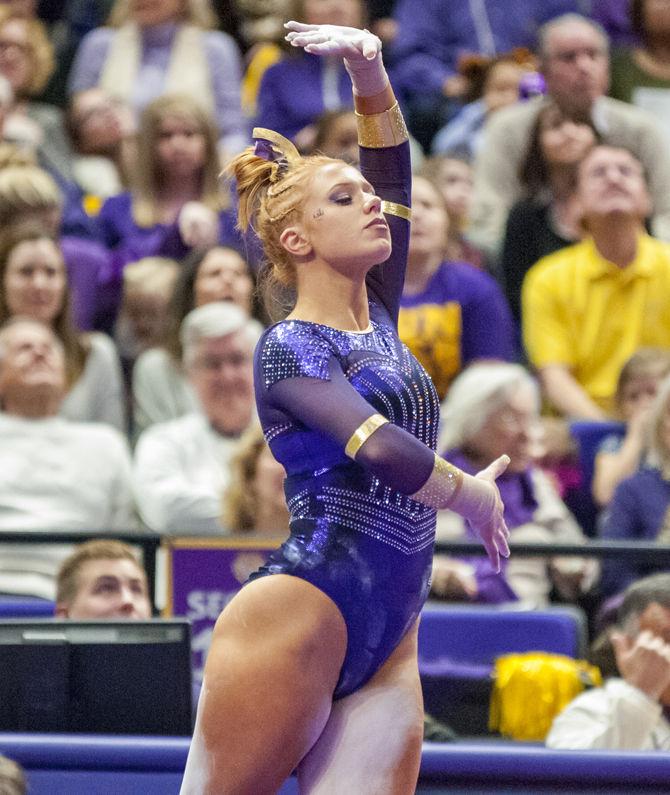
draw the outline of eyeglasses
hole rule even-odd
[[[245,354],[232,354],[228,356],[222,356],[206,355],[198,357],[193,361],[196,368],[210,372],[216,372],[224,368],[235,369],[240,369],[246,367],[251,364],[252,357]]]

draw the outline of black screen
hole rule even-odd
[[[0,731],[188,735],[191,730],[192,683],[190,661],[190,626],[186,620],[155,620],[146,621],[102,622],[59,620],[0,620]]]

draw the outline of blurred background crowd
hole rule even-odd
[[[513,541],[585,543],[594,538],[666,541],[670,524],[670,0],[173,0],[1,0],[0,5],[0,531],[152,530],[166,536],[252,534],[276,538],[288,533],[282,469],[270,455],[254,413],[252,359],[255,342],[274,316],[260,301],[263,263],[254,233],[239,234],[232,188],[221,175],[229,158],[250,143],[253,126],[269,127],[292,139],[303,153],[320,152],[357,163],[357,136],[350,82],[341,64],[286,47],[282,24],[287,20],[369,27],[382,39],[391,79],[409,125],[414,158],[413,215],[408,267],[399,323],[402,338],[429,371],[444,403],[440,453],[473,473],[504,451],[512,460],[500,483]],[[542,606],[554,601],[581,604],[593,617],[604,602],[652,570],[617,560],[598,566],[592,558],[518,558],[494,573],[484,559],[437,555],[432,583],[435,599]],[[1,544],[0,591],[55,598],[55,572],[70,548]],[[438,540],[468,538],[469,529],[445,511],[438,522]]]

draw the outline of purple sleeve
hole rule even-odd
[[[478,590],[476,601],[482,603],[496,604],[513,601],[518,601],[518,597],[508,583],[505,577],[506,560],[501,562],[501,572],[495,572],[488,558],[483,557],[467,561],[475,567],[475,574]]]
[[[68,91],[69,95],[97,86],[108,51],[114,31],[110,28],[103,27],[93,30],[83,38],[78,48],[70,73],[68,81]]]
[[[331,357],[324,371],[323,358],[301,367],[304,375],[281,379],[267,387],[267,401],[310,429],[325,433],[344,448],[355,430],[376,411],[355,389],[346,378],[335,358]],[[361,447],[355,461],[376,476],[387,486],[408,495],[418,491],[431,474],[434,464],[434,452],[410,433],[389,422],[375,431]]]
[[[256,103],[257,110],[253,125],[270,129],[290,138],[294,135],[296,131],[292,122],[287,120],[287,116],[292,115],[286,112],[283,101],[282,85],[276,86],[275,76],[279,74],[278,64],[271,66],[264,72],[259,85]]]
[[[580,0],[483,0],[475,2],[440,0],[398,0],[394,13],[399,31],[391,52],[392,62],[396,64],[391,76],[394,87],[405,95],[426,93],[441,93],[444,80],[456,72],[460,55],[476,53],[490,55],[499,54],[520,46],[535,49],[537,28],[548,20],[563,13],[580,11]]]
[[[399,0],[394,10],[394,16],[398,26],[398,34],[392,46],[392,84],[405,96],[415,92],[426,93],[441,93],[443,84],[447,78],[455,73],[456,64],[460,42],[453,36],[442,35],[449,22],[440,17],[451,12],[445,7],[452,4],[443,3],[445,9],[434,8],[435,4],[421,0],[417,5],[416,0]],[[462,25],[458,30],[463,31]]]
[[[462,354],[464,366],[477,359],[500,359],[506,361],[514,361],[516,357],[515,342],[515,327],[508,304],[500,288],[493,278],[485,274],[473,271],[478,276],[480,281],[470,300],[462,308]]]
[[[209,31],[204,34],[205,38],[205,51],[210,72],[212,88],[215,101],[215,114],[222,143],[231,154],[235,154],[250,143],[250,130],[242,112],[240,90],[242,76],[241,57],[236,43],[232,37],[220,31]]]
[[[409,221],[387,213],[386,218],[389,224],[392,240],[392,253],[385,262],[371,269],[366,280],[370,299],[382,305],[388,314],[393,325],[397,329],[399,304],[404,282],[410,229]],[[361,171],[382,199],[409,207],[411,206],[411,166],[408,141],[396,147],[379,149],[360,148],[360,161]]]
[[[615,491],[613,499],[603,514],[602,529],[601,535],[604,540],[613,540],[632,541],[639,540],[643,535],[639,517],[643,512],[643,507],[639,503],[639,484],[634,476],[621,482]],[[610,558],[603,559],[600,588],[603,596],[608,596],[622,590],[637,578],[636,568],[626,563],[624,558],[620,557]]]

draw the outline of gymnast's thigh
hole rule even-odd
[[[306,795],[331,795],[335,792],[354,792],[358,795],[409,795],[415,792],[419,769],[423,734],[423,703],[417,663],[417,622],[374,676],[360,689],[334,703],[327,723],[321,736],[299,767],[300,789]]]
[[[207,785],[192,791],[222,795],[260,795],[276,791],[321,734],[331,710],[332,696],[346,651],[347,635],[343,618],[331,599],[306,581],[292,576],[279,574],[261,578],[246,585],[229,604],[217,621],[205,669],[203,686],[194,735],[193,753],[207,769]]]

